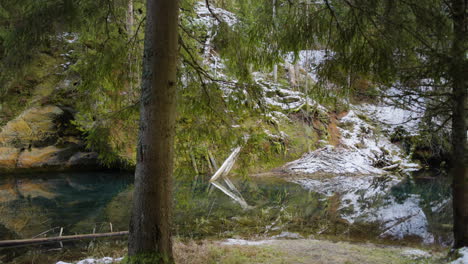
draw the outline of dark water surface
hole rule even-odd
[[[108,206],[112,199],[127,188],[132,182],[132,175],[128,173],[115,172],[88,172],[70,173],[46,173],[19,175],[10,175],[0,179],[0,238],[4,239],[19,238],[30,238],[50,229],[57,228],[49,233],[49,235],[57,234],[60,228],[64,228],[64,234],[85,233],[92,233],[94,229],[106,229],[100,226],[109,221],[106,212]]]

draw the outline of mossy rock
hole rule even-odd
[[[286,104],[295,103],[293,102],[298,102],[302,99],[301,98],[292,96],[287,96],[289,97],[285,97],[281,99],[281,102]]]
[[[17,161],[19,157],[20,151],[19,149],[10,147],[0,147],[0,168],[11,169],[15,168],[16,166]]]
[[[58,138],[58,131],[57,127],[59,118],[65,114],[63,110],[56,106],[49,105],[49,106],[31,108],[25,111],[16,118],[5,125],[0,133],[0,145],[5,146],[9,146],[19,148],[23,148],[32,146],[35,147],[40,147],[53,144]]]
[[[76,151],[73,147],[65,148],[58,148],[55,146],[49,146],[42,148],[31,148],[33,149],[23,151],[18,158],[17,167],[22,168],[34,168],[47,167],[62,166],[67,163],[70,158]]]

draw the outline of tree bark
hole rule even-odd
[[[129,234],[129,257],[130,263],[173,263],[171,228],[172,194],[172,182],[176,105],[176,75],[178,48],[178,22],[179,0],[147,0],[147,9],[143,65],[139,143],[138,141],[137,162],[135,177],[135,188]]]
[[[468,173],[466,167],[467,162],[466,153],[467,135],[466,114],[465,110],[468,84],[467,72],[466,72],[468,65],[466,57],[468,39],[467,24],[467,2],[464,0],[452,0],[453,19],[454,31],[452,46],[452,58],[450,74],[453,84],[452,132],[452,155],[453,165],[452,169],[453,181],[453,203],[454,225],[453,231],[454,233],[454,248],[459,248],[468,246]]]

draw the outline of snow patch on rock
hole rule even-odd
[[[384,94],[390,97],[377,104],[363,104],[356,107],[357,110],[369,116],[373,119],[378,121],[383,127],[391,132],[395,131],[396,127],[401,127],[411,135],[413,136],[419,134],[419,129],[426,107],[425,102],[420,98],[414,95],[407,95],[403,96],[403,91],[400,89],[393,87],[384,91]],[[407,106],[404,108],[395,106],[395,104],[391,98],[397,96],[402,96],[402,97],[397,100],[406,100],[408,103],[400,103]]]
[[[209,9],[204,1],[200,1],[202,2],[197,2],[196,5],[195,9],[198,16],[201,21],[199,21],[205,24],[205,25],[218,24],[219,24],[219,21],[214,18],[212,12],[211,14],[210,10],[223,22],[227,23],[230,27],[237,23],[237,19],[235,15],[232,13],[228,11],[221,8],[213,7],[215,6],[210,5],[210,9]]]
[[[468,264],[468,247],[465,247],[460,249],[459,248],[458,252],[461,256],[457,259],[449,263],[452,264]]]
[[[339,147],[328,146],[314,151],[305,155],[300,159],[287,164],[285,169],[294,173],[302,173],[311,174],[319,172],[341,175],[346,174],[364,175],[373,174],[384,174],[388,170],[399,169],[404,172],[413,171],[419,169],[419,165],[411,162],[404,154],[402,150],[383,135],[376,133],[377,128],[369,124],[358,116],[352,109],[347,115],[340,120],[340,128],[341,138]]]
[[[346,149],[328,145],[323,148],[316,150],[305,155],[300,159],[287,164],[285,165],[290,172],[302,174],[303,173],[309,174],[318,173],[343,174],[382,174],[386,171],[373,167],[370,159],[356,151],[350,151]]]

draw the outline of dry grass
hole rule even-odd
[[[225,246],[215,242],[209,242],[205,241],[197,242],[191,241],[186,243],[180,242],[176,242],[174,245],[174,251],[175,259],[177,264],[213,264],[217,263],[232,264],[255,263],[281,263],[274,261],[281,258],[281,254],[268,247],[236,246]]]
[[[183,242],[178,240],[174,241],[174,256],[177,264],[237,264],[260,263],[276,264],[291,263],[344,264],[354,263],[359,264],[410,264],[423,263],[428,264],[443,263],[444,252],[432,252],[435,257],[426,259],[411,259],[401,255],[406,248],[390,246],[382,246],[371,244],[359,244],[344,242],[335,242],[323,240],[307,240],[277,240],[271,243],[255,246],[241,246],[223,245],[218,241],[192,241]],[[106,241],[89,246],[85,249],[66,249],[59,251],[23,251],[19,257],[7,261],[0,256],[0,263],[23,264],[54,264],[60,260],[72,263],[84,258],[101,258],[107,256],[115,258],[127,255],[126,241]]]

